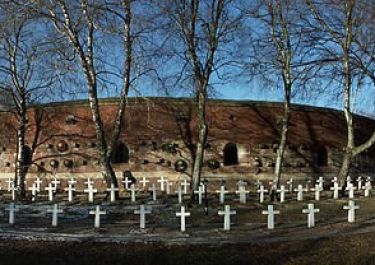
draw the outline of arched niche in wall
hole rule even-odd
[[[111,162],[114,164],[124,163],[128,163],[129,161],[129,150],[127,146],[123,143],[122,142],[118,142],[114,149],[112,153]]]
[[[223,162],[225,166],[238,164],[238,152],[237,145],[233,143],[229,143],[227,144],[226,144],[223,150],[223,156],[224,160]]]
[[[317,166],[321,167],[325,167],[328,166],[328,155],[327,148],[324,146],[320,146],[316,151],[316,160]]]
[[[23,148],[23,160],[25,165],[31,165],[32,163],[32,151],[30,147],[26,145]]]

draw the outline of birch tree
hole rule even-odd
[[[178,80],[175,84],[181,86],[188,81],[190,85],[190,93],[194,99],[195,110],[198,130],[192,147],[191,192],[192,197],[194,200],[194,190],[197,190],[200,183],[201,172],[204,159],[204,151],[207,140],[208,128],[206,113],[207,103],[209,94],[213,81],[222,67],[229,64],[229,60],[233,58],[231,54],[235,50],[234,41],[234,34],[238,28],[242,15],[236,7],[236,4],[240,5],[240,1],[224,0],[215,0],[211,1],[205,0],[173,0],[157,4],[162,13],[167,18],[164,22],[165,33],[168,37],[171,49],[170,53],[174,58],[174,67],[179,66]]]
[[[54,25],[56,31],[64,37],[77,58],[75,62],[79,65],[86,83],[87,94],[95,130],[100,171],[108,186],[112,184],[118,185],[114,171],[111,164],[111,157],[125,123],[125,112],[128,95],[132,81],[134,41],[133,21],[134,17],[133,10],[134,1],[124,0],[116,2],[108,1],[90,1],[86,0],[74,1],[33,1],[35,12],[40,13]],[[100,96],[101,88],[111,86],[114,92],[114,84],[107,81],[113,77],[120,78],[120,90],[118,94],[118,103],[113,123],[108,130],[110,134],[106,135],[103,118],[101,114]],[[99,52],[108,49],[104,44],[112,36],[116,36],[111,40],[116,43],[106,55],[116,54],[121,60],[122,69],[116,72],[112,68],[108,68],[108,64],[105,60],[105,56]],[[104,77],[109,75],[113,75],[108,80]]]
[[[27,172],[32,162],[32,157],[36,147],[35,145],[28,146],[26,140],[26,134],[30,129],[28,113],[31,105],[44,101],[56,79],[56,74],[53,69],[47,67],[49,60],[53,58],[48,52],[50,45],[44,41],[42,32],[38,31],[38,19],[24,8],[11,2],[4,2],[0,4],[0,17],[1,21],[0,30],[0,93],[4,94],[9,101],[7,104],[8,108],[13,112],[16,120],[17,144],[15,163],[15,184],[19,191],[19,195],[23,197],[25,194],[25,181]]]

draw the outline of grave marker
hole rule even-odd
[[[156,185],[154,182],[152,185],[152,193],[153,201],[156,201],[157,199],[157,190]]]
[[[201,204],[202,204],[202,199],[204,192],[204,186],[200,185],[198,188],[198,191],[194,191],[194,194],[198,194],[198,203]]]
[[[325,182],[323,177],[319,177],[319,178],[316,182],[319,186],[319,188],[324,189],[323,184],[324,186],[324,182]]]
[[[303,213],[307,213],[307,227],[310,228],[315,226],[315,213],[319,213],[320,210],[318,209],[314,209],[314,204],[309,203],[307,209],[303,209],[302,212]]]
[[[15,213],[18,209],[13,202],[9,204],[9,208],[8,208],[4,210],[9,211],[9,224],[13,225],[15,222]]]
[[[138,189],[136,189],[134,184],[131,184],[130,189],[129,189],[131,192],[131,201],[132,203],[136,202],[136,191],[138,191]]]
[[[181,232],[185,232],[185,218],[190,216],[190,212],[185,212],[185,207],[183,206],[181,206],[181,211],[176,213],[176,217],[180,217],[180,226]]]
[[[16,198],[16,191],[18,191],[18,187],[16,187],[14,186],[14,182],[12,182],[10,189],[12,197],[13,202]]]
[[[219,193],[219,200],[221,204],[223,204],[225,200],[225,194],[229,193],[229,191],[225,190],[225,186],[221,185],[220,190],[216,190],[216,193]]]
[[[91,215],[95,215],[94,220],[94,227],[96,228],[100,228],[100,217],[101,215],[105,215],[106,213],[106,211],[100,211],[100,207],[98,204],[95,209],[96,210],[93,210],[89,211],[90,216]]]
[[[268,210],[264,210],[263,209],[262,214],[268,215],[267,221],[268,220],[267,224],[268,229],[274,229],[274,215],[276,214],[280,214],[280,211],[276,210],[274,210],[274,206],[272,205],[268,205]]]
[[[362,177],[360,176],[358,176],[357,180],[356,178],[357,182],[357,190],[360,190],[358,191],[362,190]]]
[[[343,188],[338,186],[340,185],[336,182],[334,182],[334,186],[329,189],[333,191],[333,199],[338,199],[339,191],[340,190]]]
[[[303,192],[306,191],[307,193],[307,190],[303,188],[301,184],[299,184],[297,188],[293,190],[296,192],[297,192],[297,201],[302,201],[303,199]]]
[[[346,189],[348,192],[348,197],[351,199],[355,198],[354,197],[354,192],[356,189],[352,183],[348,183],[348,187],[347,185]]]
[[[87,189],[84,189],[84,192],[87,193],[88,193],[88,200],[91,204],[94,200],[94,193],[96,193],[99,191],[96,189],[94,189],[92,185],[89,185]]]
[[[69,181],[68,179],[68,184],[72,185],[73,187],[77,182],[72,176]]]
[[[146,217],[145,219],[146,215],[146,214],[150,214],[151,212],[151,210],[146,210],[144,205],[142,205],[144,204],[140,205],[140,210],[136,210],[135,209],[134,214],[139,214],[140,216],[140,227],[141,229],[145,229]]]
[[[161,176],[160,179],[157,180],[158,183],[160,183],[160,191],[165,191],[165,187],[164,185],[167,181],[168,183],[168,179],[165,179],[164,176]]]
[[[231,211],[230,209],[230,205],[225,205],[224,212],[223,210],[219,210],[218,213],[218,215],[223,215],[224,217],[224,231],[230,231],[230,225],[231,227],[230,219],[231,215],[235,215],[236,213],[236,211]]]
[[[60,181],[55,177],[53,178],[55,179],[50,182],[54,185],[53,188],[54,186],[54,191],[57,191],[57,188],[60,183]]]
[[[121,182],[125,184],[125,190],[129,190],[129,184],[133,183],[132,182],[128,177],[125,177],[123,181]]]
[[[71,202],[73,201],[73,192],[76,190],[71,183],[68,184],[68,188],[63,189],[66,191],[68,191],[68,201]]]
[[[14,187],[14,181],[10,176],[6,182],[8,183],[8,192],[12,191],[11,190],[12,184],[12,182]]]
[[[116,191],[119,191],[119,188],[115,187],[113,182],[112,184],[111,182],[111,188],[107,188],[106,191],[110,193],[110,200],[111,202],[115,202],[116,197],[115,194]]]
[[[36,197],[38,191],[37,184],[35,181],[32,186],[32,187],[29,188],[29,189],[32,193],[32,201],[35,201]]]
[[[48,191],[48,195],[49,201],[53,201],[53,197],[55,189],[54,185],[53,187],[52,184],[53,183],[49,183],[47,187],[45,187],[45,190]]]
[[[36,177],[36,180],[33,182],[36,183],[37,192],[39,193],[41,191],[41,187],[42,181],[39,177]]]
[[[365,197],[369,197],[371,192],[372,186],[370,181],[366,181],[364,188],[363,186],[364,191],[364,195]]]
[[[277,193],[280,193],[280,203],[283,203],[285,200],[285,195],[288,190],[287,190],[283,184],[282,186],[281,184],[280,189],[277,190]]]
[[[57,227],[58,223],[58,215],[59,213],[63,213],[63,210],[62,209],[58,209],[58,205],[56,204],[54,204],[52,209],[48,209],[47,212],[48,213],[52,213],[52,225],[53,227]]]
[[[290,178],[289,182],[288,180],[287,183],[288,186],[289,192],[293,192],[293,178]]]
[[[184,189],[184,194],[186,195],[188,193],[187,189],[190,185],[190,183],[187,179],[183,179],[185,180],[181,183],[181,187],[182,185]]]
[[[182,204],[182,191],[181,186],[179,186],[177,191],[176,191],[178,199],[178,204]]]
[[[239,194],[240,203],[242,204],[246,204],[246,195],[250,193],[250,191],[246,190],[246,187],[244,186],[240,186],[238,187],[239,189],[234,192],[237,194]]]
[[[261,185],[258,191],[257,189],[258,194],[259,192],[259,202],[262,203],[263,203],[264,199],[264,194],[269,192],[268,191],[268,190],[263,187],[265,186]]]
[[[144,175],[140,181],[139,181],[142,185],[142,190],[145,190],[147,186],[147,183],[151,182],[149,181]]]
[[[315,200],[318,201],[320,200],[320,193],[323,189],[322,187],[317,184],[316,183],[315,188],[312,188],[311,191],[314,191],[315,196]]]
[[[357,204],[356,206],[355,203],[353,200],[349,200],[349,201],[348,205],[344,205],[343,208],[343,209],[348,210],[348,222],[350,223],[354,223],[355,221],[355,210],[358,210],[360,208]]]
[[[87,185],[88,189],[91,185],[92,187],[94,183],[95,182],[90,179],[92,178],[87,178],[87,181],[83,182]]]

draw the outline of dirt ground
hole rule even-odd
[[[246,205],[239,204],[235,195],[229,196],[227,203],[238,212],[231,220],[232,228],[230,232],[223,232],[223,217],[217,215],[217,210],[224,207],[218,203],[217,195],[210,195],[208,215],[204,210],[204,206],[190,205],[186,201],[187,211],[191,212],[191,217],[187,219],[187,233],[179,233],[179,219],[174,215],[180,209],[175,196],[160,196],[157,202],[151,202],[147,194],[140,195],[136,204],[130,203],[127,197],[115,203],[104,202],[102,198],[97,198],[94,204],[89,204],[83,197],[73,203],[67,203],[65,197],[57,198],[59,205],[65,211],[59,218],[59,226],[55,228],[51,227],[51,215],[45,210],[53,204],[44,200],[19,202],[15,225],[7,224],[9,198],[4,197],[0,202],[0,264],[91,264],[143,264],[193,264],[286,264],[290,265],[317,264],[375,264],[375,201],[373,197],[366,198],[358,193],[355,202],[361,208],[357,211],[355,224],[347,224],[347,212],[342,207],[348,203],[348,198],[336,200],[330,198],[331,192],[322,193],[321,201],[314,201],[312,192],[301,202],[295,201],[295,194],[288,196],[285,204],[275,203],[275,209],[280,210],[280,215],[276,215],[276,227],[271,231],[266,228],[267,217],[260,212],[267,208],[267,202],[260,204],[254,194]],[[308,204],[313,202],[320,211],[316,216],[316,228],[306,229],[306,215],[301,212]],[[139,217],[133,213],[143,203],[152,208],[152,214],[146,217],[147,229],[143,231],[139,229]],[[102,217],[100,229],[93,229],[93,216],[88,214],[88,209],[93,209],[95,204],[99,204],[108,214]]]

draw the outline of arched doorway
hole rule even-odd
[[[223,150],[224,164],[225,166],[230,165],[234,165],[238,164],[238,152],[236,144],[232,143],[227,143],[229,144],[226,144]]]
[[[317,153],[317,166],[321,167],[325,167],[328,166],[328,156],[327,149],[323,146],[322,146],[318,148]]]
[[[115,164],[124,163],[128,163],[129,161],[129,150],[127,146],[124,143],[120,142],[115,146],[115,147],[112,153],[111,162]]]

